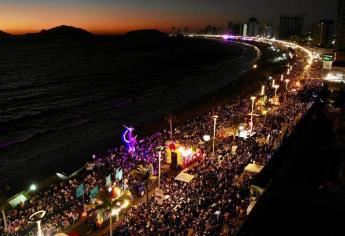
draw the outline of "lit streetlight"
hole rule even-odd
[[[158,188],[160,188],[161,171],[161,153],[164,149],[164,147],[162,146],[157,147],[156,149],[158,152]]]
[[[203,135],[203,139],[206,143],[207,142],[211,139],[210,135]]]
[[[275,85],[275,80],[273,78],[272,83],[272,87],[276,86]]]
[[[263,84],[261,88],[260,96],[264,96],[265,94],[265,87]]]
[[[250,98],[252,102],[251,105],[251,112],[250,127],[250,134],[252,133],[253,127],[253,119],[254,105],[256,98],[257,97],[253,96]]]
[[[45,210],[42,210],[38,211],[34,213],[29,217],[29,221],[34,222],[37,224],[37,236],[43,236],[42,230],[41,227],[41,220],[45,217],[46,213],[46,211]]]
[[[30,191],[36,191],[37,190],[37,186],[35,184],[31,184],[29,188]]]
[[[288,91],[288,83],[291,81],[289,79],[285,79],[286,87],[286,91]]]
[[[284,79],[284,74],[281,74],[281,76],[280,80],[283,81]]]
[[[273,87],[275,90],[275,96],[273,97],[277,98],[277,91],[279,87],[279,85],[274,85]]]
[[[216,131],[216,126],[217,118],[220,116],[216,115],[213,115],[212,118],[214,120],[213,135],[213,139],[212,152],[213,157],[215,152],[215,147]]]

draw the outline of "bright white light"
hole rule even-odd
[[[129,205],[129,200],[125,199],[127,200],[124,200],[124,204],[120,207],[123,209],[128,207]]]
[[[211,139],[210,135],[204,135],[203,138],[204,141],[207,142]]]
[[[339,83],[344,82],[345,82],[345,76],[344,74],[336,73],[330,73],[323,79],[331,82]]]
[[[221,37],[225,40],[229,39],[229,35],[224,35]]]
[[[30,185],[29,191],[30,190],[31,191],[35,191],[37,188],[38,187],[34,184]]]
[[[184,157],[188,157],[188,156],[192,155],[193,152],[191,148],[187,148],[189,149],[183,149],[181,153]]]
[[[118,208],[114,209],[112,209],[111,214],[113,216],[118,215],[120,213],[120,209]]]

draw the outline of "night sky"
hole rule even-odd
[[[47,29],[61,24],[71,25],[83,28],[95,33],[120,33],[135,29],[154,28],[164,31],[169,31],[173,26],[178,27],[182,27],[187,26],[193,30],[197,30],[204,27],[209,24],[221,27],[225,27],[228,21],[239,22],[247,20],[248,17],[255,16],[262,22],[269,20],[278,25],[280,13],[306,13],[306,25],[317,21],[321,18],[336,19],[336,6],[337,0],[287,0],[283,1],[279,0],[0,0],[0,30],[17,34],[29,32],[36,32],[42,29]]]

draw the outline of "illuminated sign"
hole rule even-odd
[[[323,55],[322,58],[323,61],[333,61],[333,56],[331,55]]]

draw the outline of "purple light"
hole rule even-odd
[[[229,35],[224,35],[221,37],[225,40],[229,39]]]
[[[135,145],[137,142],[136,138],[138,137],[133,135],[134,128],[130,127],[124,126],[126,129],[123,134],[122,137],[122,138],[126,145],[129,153],[133,153],[135,150]]]

